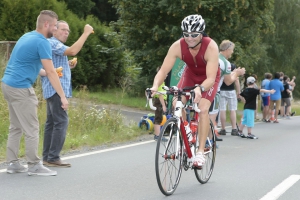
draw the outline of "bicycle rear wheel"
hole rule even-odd
[[[182,148],[183,142],[181,136],[180,129],[177,125],[177,118],[170,118],[164,125],[161,130],[159,138],[157,142],[156,152],[155,157],[155,163],[156,177],[159,188],[164,195],[168,196],[174,193],[179,183],[182,172],[183,150],[183,146]],[[164,143],[163,135],[167,139]]]
[[[216,153],[216,139],[214,130],[214,126],[212,122],[210,120],[210,129],[206,143],[206,145],[204,151],[206,161],[205,162],[201,169],[194,169],[195,174],[198,181],[202,184],[203,184],[207,183],[211,176],[213,171],[215,161]],[[195,152],[198,150],[199,146],[198,137],[197,139],[195,151]]]

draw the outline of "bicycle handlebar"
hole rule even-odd
[[[182,89],[182,90],[178,88],[175,86],[169,87],[165,86],[162,88],[166,91],[158,92],[156,93],[176,96],[180,96],[182,95],[187,96],[191,96],[190,101],[192,109],[199,113],[200,111],[199,107],[198,109],[197,103],[194,103],[194,101],[195,95],[194,90],[196,87],[197,86],[187,87]],[[148,102],[149,102],[149,106],[152,110],[156,110],[156,108],[157,107],[153,106],[152,96],[152,92],[148,87],[146,90],[146,94]],[[186,92],[189,91],[191,92]]]

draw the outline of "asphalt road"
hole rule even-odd
[[[256,123],[252,133],[258,136],[258,140],[243,139],[236,136],[222,136],[225,140],[219,143],[214,171],[211,178],[207,184],[201,185],[196,179],[193,171],[183,171],[179,186],[172,196],[166,198],[160,191],[156,182],[154,162],[156,143],[152,140],[130,145],[70,156],[62,158],[73,164],[71,168],[52,168],[58,171],[58,175],[54,177],[47,177],[29,176],[25,173],[15,174],[6,174],[4,169],[0,171],[0,200],[35,200],[86,199],[115,200],[122,199],[126,200],[139,199],[198,199],[221,200],[244,200],[273,199],[288,200],[299,199],[300,193],[300,159],[299,148],[300,134],[299,130],[300,117],[294,117],[290,120],[280,120],[279,124]]]

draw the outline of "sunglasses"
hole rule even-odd
[[[188,34],[190,33],[183,32],[183,36],[186,37],[190,37],[195,38],[199,36],[201,34],[199,33],[194,33]]]

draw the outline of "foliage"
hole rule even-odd
[[[209,0],[203,1],[175,0],[111,0],[117,10],[120,17],[117,23],[113,23],[114,27],[119,29],[122,33],[124,45],[135,53],[136,62],[143,68],[142,73],[142,77],[154,76],[156,67],[161,64],[171,44],[181,36],[180,24],[185,15],[200,13],[206,21],[206,32],[218,43],[225,39],[229,39],[236,43],[236,53],[233,59],[237,64],[247,67],[247,70],[253,71],[257,66],[260,59],[266,60],[266,47],[261,44],[261,35],[268,33],[273,31],[274,27],[272,20],[273,0],[268,1],[252,0],[235,1],[229,0],[217,0],[213,1]]]
[[[116,16],[116,11],[108,1],[109,0],[59,0],[57,1],[64,2],[65,2],[67,6],[67,9],[71,11],[75,14],[80,18],[85,19],[88,15],[92,15],[96,17],[97,19],[103,23],[108,23],[112,21],[116,21],[118,18],[117,14]]]
[[[67,9],[71,11],[76,14],[79,18],[85,18],[89,15],[91,10],[95,5],[95,3],[91,0],[59,0],[57,1],[64,2],[65,2],[67,6]]]
[[[16,0],[12,1],[8,0],[1,1],[2,7],[0,7],[0,40],[10,40],[15,41],[26,32],[35,29],[36,18],[41,10],[46,9],[53,10],[58,14],[59,18],[68,22],[71,30],[71,33],[66,44],[70,46],[75,43],[82,33],[85,24],[90,24],[94,27],[95,33],[89,37],[84,46],[78,55],[78,63],[76,67],[72,72],[72,81],[73,87],[77,87],[81,85],[85,85],[89,87],[100,85],[103,87],[115,87],[118,83],[118,79],[124,72],[124,68],[122,63],[123,53],[117,34],[108,27],[100,23],[97,18],[90,16],[86,16],[86,19],[80,19],[73,13],[67,9],[67,5],[63,2],[58,2],[55,0],[49,0],[44,2],[37,0]]]
[[[118,17],[116,13],[116,11],[108,1],[109,0],[92,0],[95,4],[95,5],[91,10],[91,14],[95,16],[102,22],[110,23],[112,21],[117,21]]]
[[[300,38],[300,15],[299,11],[300,7],[300,0],[292,0],[288,1],[280,0],[275,0],[274,18],[274,22],[276,26],[275,32],[266,36],[265,39],[269,45],[268,51],[269,55],[272,59],[270,64],[272,67],[270,72],[282,71],[291,78],[294,76],[298,77],[296,80],[297,85],[300,85],[300,65],[299,67],[300,59],[299,53],[300,51],[300,44],[299,46]],[[293,93],[294,96],[300,96],[300,92],[296,89]]]

